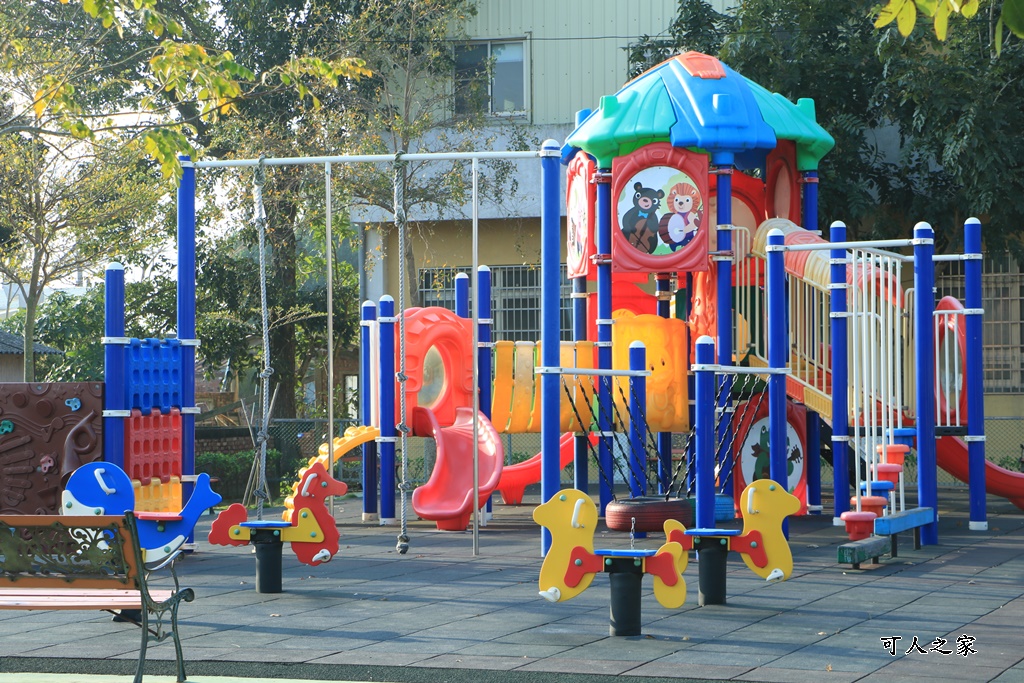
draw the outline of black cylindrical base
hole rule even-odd
[[[255,543],[256,567],[256,593],[282,593],[282,542],[275,542]]]
[[[609,634],[613,636],[636,636],[641,635],[641,594],[642,574],[630,572],[615,572],[609,574],[611,595],[610,600],[610,611]]]
[[[699,591],[698,596],[698,605],[726,604],[726,569],[728,554],[727,539],[719,537],[702,537],[697,547]]]

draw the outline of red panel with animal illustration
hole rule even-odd
[[[567,175],[567,270],[569,279],[585,276],[589,273],[591,256],[596,253],[594,227],[596,190],[592,180],[596,169],[594,160],[582,151],[577,153],[568,166]]]
[[[769,429],[769,404],[767,392],[756,394],[736,407],[733,423],[734,435],[733,447],[735,462],[733,470],[734,496],[738,506],[740,495],[748,484],[758,480],[770,478]],[[800,502],[799,515],[807,514],[806,439],[807,408],[788,399],[786,405],[786,456],[788,480],[786,487]]]
[[[625,272],[685,272],[708,270],[708,234],[711,217],[708,211],[708,161],[705,155],[674,147],[667,143],[652,143],[613,161],[612,198],[613,203],[612,258],[613,270]]]

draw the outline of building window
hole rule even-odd
[[[492,336],[494,340],[525,341],[538,341],[540,337],[541,293],[540,270],[539,266],[491,266],[492,282]],[[455,306],[454,279],[456,274],[469,272],[469,268],[432,268],[420,270],[420,293],[424,306],[439,306],[454,310]],[[571,340],[571,286],[568,281],[566,268],[563,263],[560,267],[560,327],[562,340]]]
[[[525,45],[523,41],[488,41],[456,45],[455,50],[455,110],[457,114],[486,113],[493,115],[510,115],[526,113]]]

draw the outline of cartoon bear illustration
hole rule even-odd
[[[645,253],[652,254],[658,245],[658,231],[659,221],[656,211],[660,206],[661,199],[665,196],[663,190],[657,190],[643,187],[642,182],[636,182],[634,186],[633,205],[621,218],[621,228],[624,235],[632,246]]]
[[[668,205],[671,211],[662,217],[659,224],[659,233],[661,240],[674,252],[692,241],[700,226],[703,213],[700,194],[696,187],[689,183],[681,182],[676,184],[670,189]]]

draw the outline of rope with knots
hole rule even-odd
[[[265,156],[261,155],[254,176],[254,221],[258,230],[259,244],[259,260],[261,315],[263,355],[263,369],[260,374],[261,386],[262,414],[257,439],[259,462],[257,484],[254,494],[257,502],[257,519],[262,520],[264,503],[270,499],[266,475],[267,444],[269,439],[270,403],[270,378],[274,371],[271,365],[269,329],[269,312],[267,300],[266,249],[266,215],[263,200],[263,188],[265,180]]]
[[[407,424],[406,385],[407,378],[406,368],[405,295],[406,291],[404,262],[406,255],[405,172],[406,163],[402,158],[403,151],[396,151],[393,172],[395,225],[398,232],[399,252],[400,256],[398,317],[399,335],[399,369],[396,377],[399,383],[400,413],[400,421],[397,427],[400,433],[401,455],[401,480],[399,484],[401,511],[401,522],[400,533],[397,538],[396,550],[401,555],[407,554],[409,547],[409,538],[407,532],[407,494],[410,487],[408,480],[408,460],[407,439],[409,431]]]

